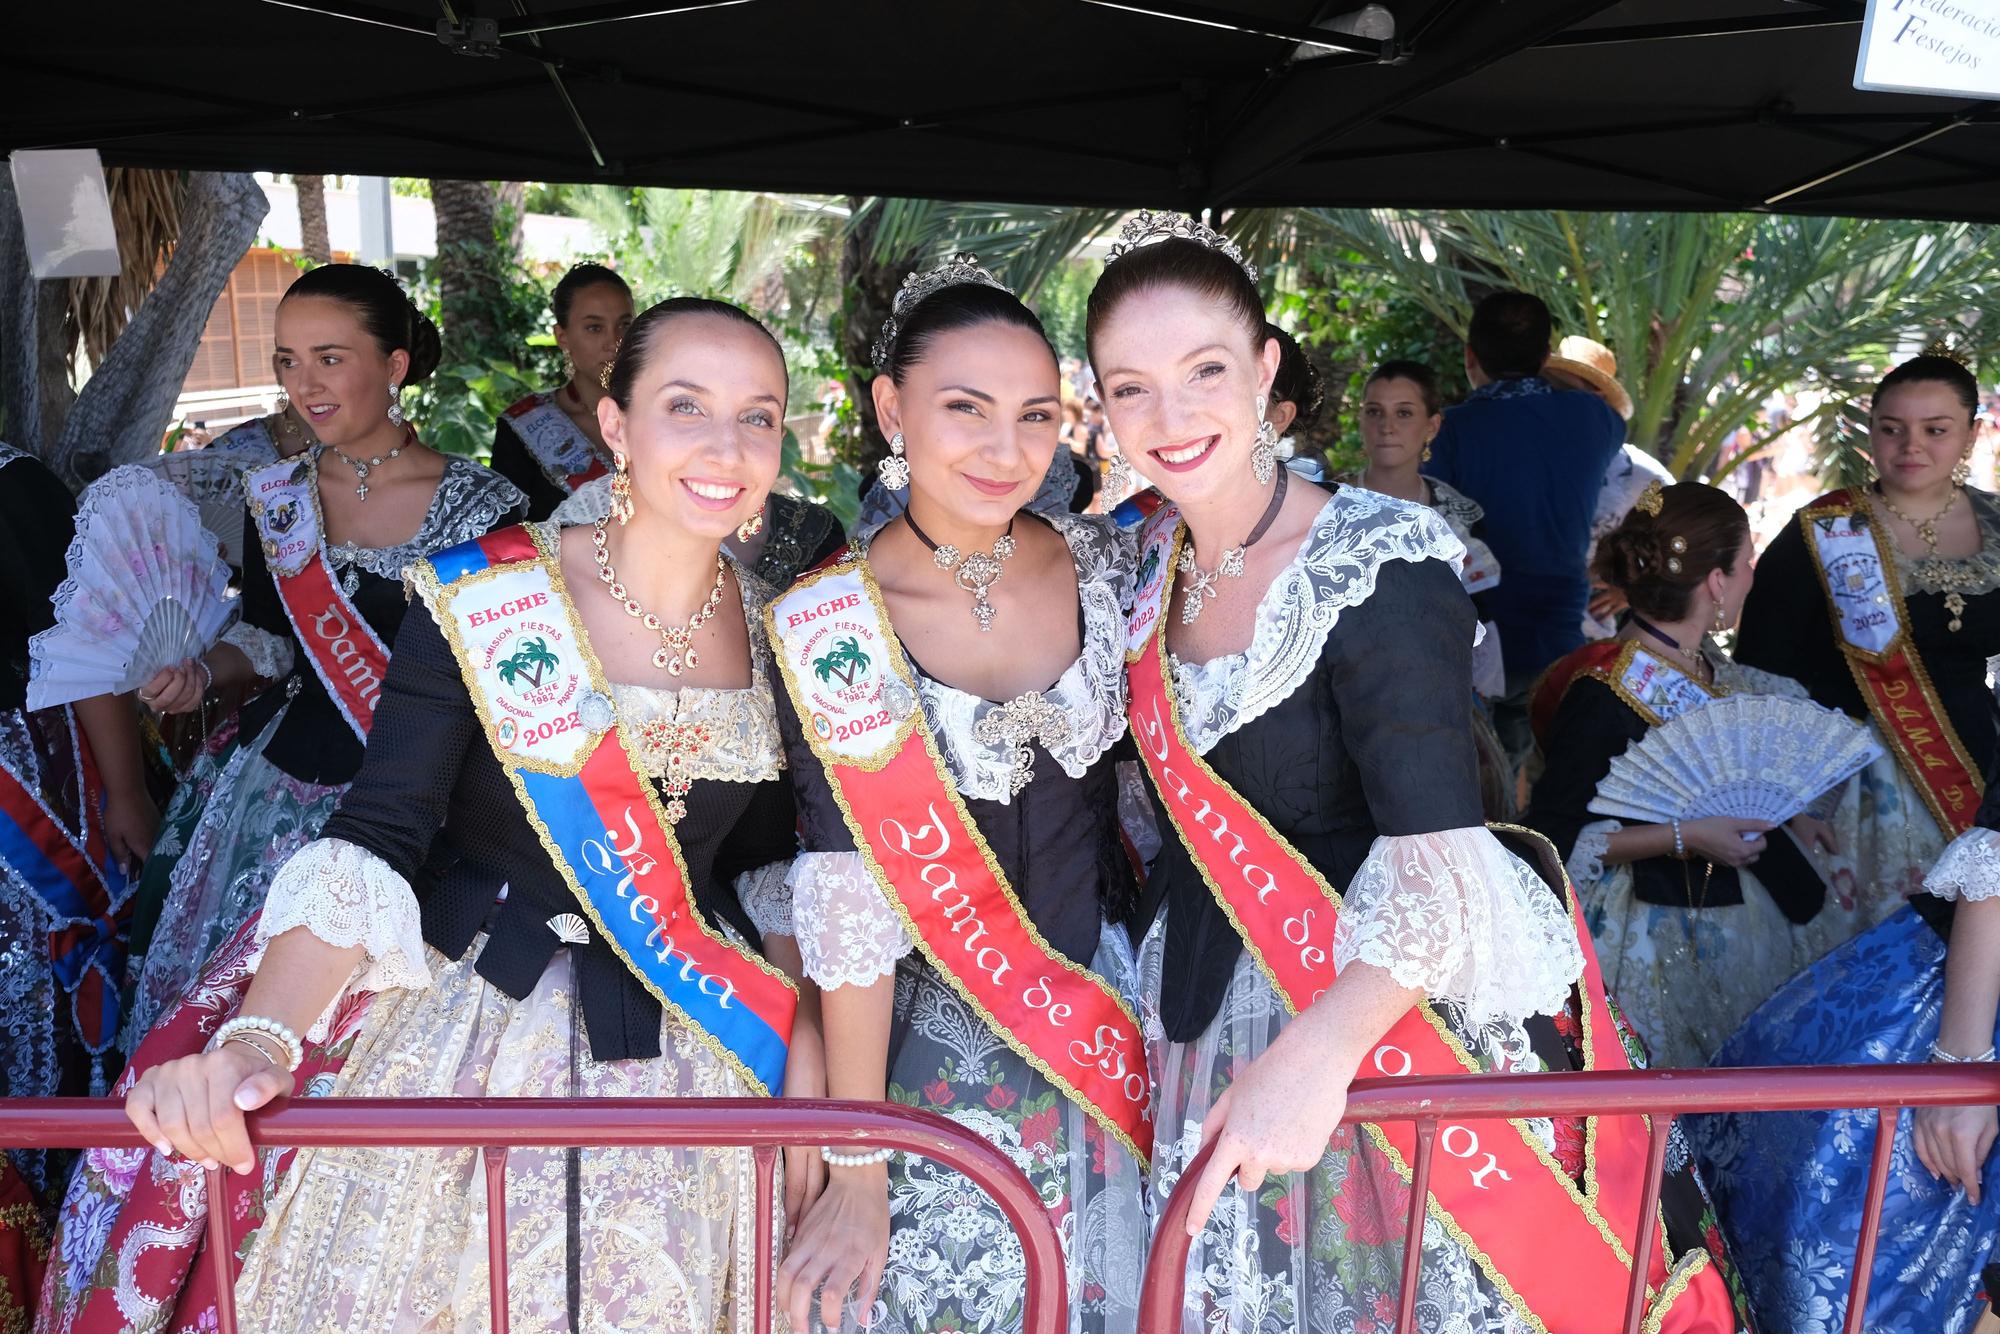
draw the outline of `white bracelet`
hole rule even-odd
[[[1950,1064],[1993,1063],[1996,1058],[1996,1048],[1990,1047],[1982,1054],[1975,1056],[1957,1056],[1943,1049],[1939,1043],[1934,1041],[1929,1048],[1929,1056],[1933,1062]]]
[[[896,1154],[896,1150],[887,1148],[854,1154],[844,1154],[822,1146],[819,1151],[822,1158],[828,1165],[836,1167],[863,1167],[886,1163]]]
[[[218,1046],[237,1034],[254,1033],[275,1040],[286,1053],[286,1073],[295,1072],[303,1062],[304,1054],[301,1041],[291,1028],[280,1021],[261,1016],[240,1015],[223,1023],[217,1030],[210,1046]]]

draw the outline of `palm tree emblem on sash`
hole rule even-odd
[[[870,659],[853,636],[849,636],[837,642],[829,653],[814,659],[813,668],[821,683],[828,683],[836,676],[841,680],[843,688],[851,688],[857,678],[869,669]]]
[[[497,673],[501,681],[521,695],[541,686],[549,673],[555,670],[559,664],[557,656],[549,650],[545,639],[538,637],[524,641],[514,653],[497,665]]]

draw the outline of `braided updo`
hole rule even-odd
[[[1635,612],[1654,621],[1677,621],[1688,615],[1694,591],[1717,569],[1732,575],[1750,526],[1747,514],[1736,500],[1716,487],[1700,483],[1678,483],[1659,492],[1659,513],[1650,514],[1644,506],[1635,507],[1619,526],[1600,540],[1592,572],[1605,584],[1623,592]]]

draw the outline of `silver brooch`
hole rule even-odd
[[[880,698],[882,706],[897,723],[910,717],[917,707],[916,695],[902,679],[892,677],[883,685]]]
[[[578,718],[582,725],[593,734],[599,734],[607,731],[615,724],[617,715],[613,701],[604,693],[593,690],[582,695],[578,704]]]
[[[974,739],[988,745],[1002,745],[1010,748],[1012,765],[1009,777],[1010,795],[1021,793],[1032,781],[1033,756],[1028,744],[1030,740],[1039,740],[1046,750],[1068,741],[1074,728],[1066,710],[1037,691],[1030,691],[1009,702],[995,706],[970,729]]]

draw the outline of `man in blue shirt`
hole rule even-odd
[[[1502,291],[1479,302],[1468,332],[1464,366],[1474,389],[1465,402],[1447,410],[1423,472],[1461,491],[1485,509],[1483,533],[1503,573],[1499,585],[1486,594],[1487,608],[1498,625],[1506,676],[1506,696],[1495,705],[1494,728],[1518,766],[1531,747],[1527,703],[1535,681],[1550,664],[1583,644],[1581,626],[1591,587],[1585,563],[1595,505],[1607,468],[1624,443],[1625,423],[1600,397],[1582,390],[1557,390],[1541,373],[1551,348],[1552,322],[1546,305],[1532,294]]]

